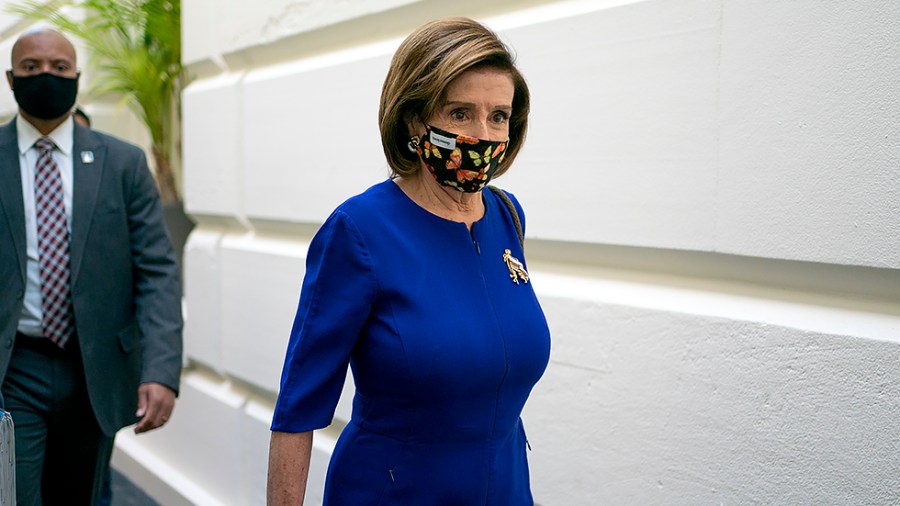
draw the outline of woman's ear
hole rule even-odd
[[[420,135],[424,132],[424,126],[419,117],[417,113],[407,112],[403,114],[403,119],[408,129],[408,133],[410,137]]]

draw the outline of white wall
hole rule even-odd
[[[183,3],[184,58],[196,79],[184,95],[184,165],[187,208],[199,223],[186,250],[186,350],[190,364],[172,425],[146,437],[121,436],[114,462],[166,504],[262,504],[264,495],[268,427],[309,240],[322,220],[342,200],[387,177],[376,124],[377,100],[390,56],[403,36],[435,14],[464,14],[486,22],[514,47],[533,94],[532,131],[516,167],[498,183],[516,193],[528,211],[528,262],[554,336],[551,364],[526,407],[535,498],[542,505],[658,504],[900,504],[900,404],[900,140],[900,3],[883,1],[657,0],[443,2],[428,0],[227,2],[194,0]],[[308,498],[320,501],[325,463],[340,425],[350,416],[345,397],[334,428],[319,433]]]

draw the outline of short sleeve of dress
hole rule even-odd
[[[361,235],[349,216],[337,209],[326,221],[315,236],[308,251],[306,271],[301,291],[299,304],[290,337],[271,429],[284,432],[304,432],[325,427],[331,423],[347,372],[350,355],[369,313],[377,288],[369,254]]]

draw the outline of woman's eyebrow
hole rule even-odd
[[[475,107],[475,104],[471,102],[459,101],[446,101],[441,104],[441,107],[454,106]],[[492,109],[508,110],[512,110],[512,106],[508,104],[502,104],[498,105],[492,106]]]

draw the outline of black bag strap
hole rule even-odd
[[[505,191],[492,185],[487,185],[488,190],[489,189],[501,199],[509,211],[509,212],[512,217],[514,224],[521,246],[524,252],[524,236],[519,215],[513,203]]]

